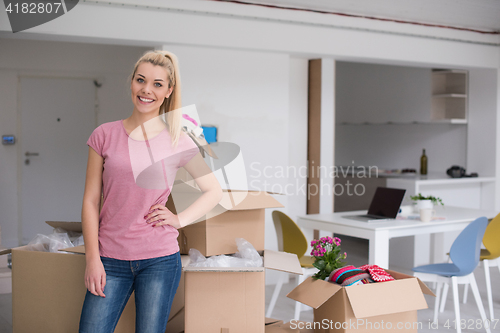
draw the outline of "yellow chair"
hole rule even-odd
[[[482,240],[485,249],[481,249],[480,256],[480,260],[483,264],[485,276],[487,293],[488,302],[490,313],[490,318],[493,322],[494,318],[490,271],[489,267],[498,267],[500,272],[500,213],[496,217],[489,222]],[[440,312],[444,311],[445,304],[448,288],[447,284],[444,289],[440,307]],[[468,285],[465,285],[464,292],[463,303],[467,303]]]
[[[306,278],[315,274],[318,270],[313,267],[314,257],[304,255],[308,248],[308,241],[296,223],[289,217],[280,211],[273,211],[272,216],[278,240],[278,249],[281,251],[296,254],[299,259],[302,269],[303,275],[297,275],[297,285],[303,282]],[[281,274],[274,291],[266,315],[268,318],[272,317],[272,313],[276,302],[280,292],[281,288],[287,277],[285,274]],[[301,309],[306,306],[298,302],[296,302],[294,319],[299,320]]]

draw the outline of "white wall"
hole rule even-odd
[[[179,57],[183,92],[183,105],[196,104],[202,123],[218,126],[218,141],[223,142],[231,142],[240,146],[246,166],[249,185],[251,189],[272,191],[272,187],[264,183],[265,177],[262,173],[265,167],[274,168],[288,163],[288,74],[289,70],[288,55],[236,50],[222,50],[213,48],[171,45],[164,45]],[[285,185],[287,180],[271,177],[270,181]]]
[[[15,134],[18,138],[20,125],[18,118],[18,78],[23,75],[77,77],[96,78],[103,86],[98,90],[99,113],[96,125],[104,122],[128,117],[132,110],[129,101],[127,78],[136,60],[143,52],[144,48],[69,43],[11,40],[0,39],[0,99],[2,103],[0,110],[0,134]],[[5,247],[11,247],[19,245],[18,222],[18,177],[19,179],[18,166],[23,160],[23,152],[18,151],[19,145],[9,146],[2,146],[0,148],[0,212],[1,244]],[[65,152],[70,159],[72,152]]]
[[[241,50],[287,54],[307,58],[332,57],[337,60],[405,65],[429,68],[433,67],[454,68],[499,68],[500,49],[498,36],[489,36],[447,29],[442,29],[325,15],[209,1],[151,0],[110,0],[109,4],[82,2],[66,15],[23,33],[16,34],[17,38],[53,39],[136,45],[195,45],[227,51]],[[407,150],[407,155],[398,160],[397,165],[393,163],[376,163],[390,167],[404,166],[415,156],[419,156],[421,147]],[[412,129],[417,132],[410,135],[411,139],[432,138],[442,131],[443,127],[436,126],[420,134],[417,127]],[[463,163],[463,158],[456,158],[454,149],[445,153],[451,154],[443,164],[432,166],[433,161],[438,161],[430,155],[430,166],[438,170],[452,163]],[[463,127],[444,128],[444,132],[453,132],[453,148],[463,145]],[[0,13],[0,29],[6,37],[12,38],[5,13]],[[392,134],[380,142],[393,150]],[[393,127],[387,130],[389,134],[409,130]],[[141,22],[140,29],[135,25],[130,22]],[[428,150],[435,156],[441,152]],[[432,147],[433,140],[425,144]],[[336,164],[345,164],[339,159]],[[343,128],[351,133],[351,129]]]
[[[497,180],[495,186],[495,209],[500,212],[500,200],[496,199],[500,197],[500,176],[500,160],[500,142],[499,144],[500,136],[500,118],[499,114],[500,104],[500,70],[497,68],[497,81],[496,79],[497,87],[496,97],[497,103],[497,112],[495,112],[496,120],[495,125],[496,123],[496,137],[495,141],[496,143],[495,158],[496,156],[495,163],[495,175],[497,176]],[[500,54],[498,57],[499,69],[500,67]]]
[[[426,149],[429,172],[441,172],[445,176],[446,169],[455,164],[466,166],[467,126],[461,125],[430,123],[431,113],[431,68],[420,68],[341,62],[337,62],[337,83],[336,87],[337,103],[336,149],[335,156],[337,165],[352,165],[373,166],[384,169],[394,169],[413,168],[419,171],[422,149]]]
[[[171,45],[164,46],[178,55],[180,62],[184,105],[196,104],[202,123],[218,126],[218,141],[237,143],[242,150],[248,177],[249,188],[281,192],[288,182],[288,177],[276,175],[276,171],[289,166],[289,159],[301,160],[298,156],[289,157],[289,125],[288,121],[289,91],[289,55]],[[38,74],[95,77],[104,85],[98,90],[99,111],[98,124],[128,117],[131,112],[127,78],[136,60],[146,49],[128,47],[13,40],[0,40],[3,50],[0,54],[0,94],[2,102],[0,129],[3,134],[16,134],[17,120],[17,76],[24,74]],[[15,146],[1,146],[0,177],[2,188],[0,192],[0,225],[2,229],[2,245],[17,246],[17,166],[18,153]],[[301,81],[299,89],[307,89],[307,60],[295,60],[300,63],[297,76]],[[298,107],[297,116],[306,116],[305,96],[296,91],[294,98],[302,101],[302,107]],[[266,238],[266,247],[276,248],[276,236]],[[268,235],[274,230],[268,210]],[[299,145],[293,153],[305,155],[305,149]],[[288,207],[287,196],[277,196],[278,200]],[[28,54],[37,54],[37,61],[30,61]],[[269,178],[263,173],[264,169],[271,170]],[[299,135],[294,141],[301,140]]]
[[[288,83],[289,91],[288,95],[289,99],[289,103],[287,135],[287,142],[282,149],[287,151],[288,157],[288,161],[282,159],[277,169],[273,169],[274,177],[273,185],[270,189],[275,192],[283,194],[273,196],[285,206],[279,209],[296,221],[297,217],[306,213],[307,197],[307,193],[306,189],[307,183],[307,128],[305,125],[308,119],[307,110],[308,105],[307,94],[303,94],[308,88],[308,60],[303,58],[295,58],[291,57],[289,60],[289,78]],[[276,234],[271,214],[274,209],[268,209],[266,212],[266,218],[265,241],[266,248],[277,250]],[[271,270],[266,271],[266,284],[271,284],[276,283],[279,275],[284,273]],[[309,240],[312,240],[312,232],[304,231]],[[251,170],[249,174],[251,175],[256,172]]]
[[[0,152],[0,237],[1,235],[0,244],[4,247],[10,247],[17,245],[18,237],[18,191],[17,186],[18,176],[17,167],[18,169],[17,145],[8,146],[0,145]],[[8,69],[0,69],[0,101],[2,101],[0,109],[0,129],[1,135],[17,134],[17,92],[18,76],[16,70]]]
[[[113,0],[105,2],[81,2],[70,12],[56,19],[22,33],[19,37],[30,38],[55,38],[67,40],[100,40],[107,43],[122,43],[135,45],[168,44],[197,45],[225,48],[269,51],[320,57],[333,57],[338,60],[356,59],[360,61],[367,59],[383,63],[430,64],[448,67],[498,67],[500,37],[447,29],[434,28],[336,16],[240,5],[212,1],[153,0]],[[0,13],[0,31],[6,32],[10,30],[5,11]],[[138,26],[131,22],[142,22]]]
[[[307,116],[307,100],[299,90],[307,88],[307,60],[295,60],[290,64],[289,55],[237,50],[222,50],[214,48],[172,45],[165,45],[164,48],[173,52],[178,56],[183,90],[183,105],[195,104],[202,123],[214,125],[218,128],[218,141],[234,143],[241,148],[247,175],[248,189],[285,193],[285,188],[289,181],[287,174],[280,171],[289,167],[291,161],[294,165],[305,165],[305,129],[297,123],[305,123],[302,118]],[[277,242],[271,215],[272,209],[267,209],[266,214],[266,235],[265,244],[267,249],[277,249]],[[275,197],[287,208],[291,206],[289,199],[293,200],[298,207],[305,206],[305,199],[301,196],[276,195]],[[290,139],[297,145],[296,149],[290,149]],[[297,214],[304,214],[305,210],[298,209]],[[289,112],[289,105],[296,103],[293,107]],[[296,137],[293,128],[298,128]],[[291,194],[295,189],[288,188]],[[305,182],[305,178],[298,181]]]
[[[303,58],[290,58],[289,86],[289,117],[288,140],[288,148],[289,160],[286,166],[290,166],[295,173],[287,172],[289,188],[284,188],[288,198],[288,205],[285,210],[292,219],[296,220],[298,216],[305,214],[307,206],[307,190],[306,192],[307,177],[302,177],[307,174],[306,168],[307,164],[307,132],[308,112],[308,100],[306,92],[308,88],[308,60]],[[291,192],[287,192],[286,189],[291,189]]]
[[[431,97],[431,68],[424,68],[382,65],[370,63],[348,62],[337,62],[337,76],[338,84],[336,88],[338,110],[336,119],[337,124],[348,123],[375,123],[425,121],[430,121]]]
[[[291,87],[288,80],[304,77],[304,62],[299,65],[300,60],[287,61],[287,55],[306,58],[332,57],[337,60],[395,64],[424,67],[463,68],[500,68],[500,38],[444,29],[422,27],[291,11],[277,10],[210,1],[156,0],[111,0],[106,3],[81,2],[68,14],[29,31],[12,35],[5,12],[0,12],[0,34],[8,38],[77,41],[131,45],[168,45],[188,58],[187,63],[207,63],[203,58],[206,52],[210,59],[217,59],[215,66],[223,70],[214,77],[215,84],[221,83],[228,94],[224,97],[200,73],[213,73],[206,67],[195,73],[193,67],[183,72],[184,87],[190,81],[200,89],[195,92],[185,91],[185,102],[196,101],[203,113],[203,121],[209,123],[221,123],[221,139],[234,140],[244,148],[246,161],[263,161],[270,166],[285,165],[292,162],[292,154],[281,153],[271,156],[260,150],[272,147],[276,152],[292,134],[290,130],[292,121],[300,127],[292,128],[303,138],[306,122],[301,124],[298,109],[288,108],[291,98],[286,92],[301,94],[296,98],[304,102],[308,91],[302,86]],[[113,60],[100,63],[101,55],[96,55],[94,47],[84,46],[60,49],[56,58],[46,57],[52,43],[39,43],[37,48],[21,47],[26,53],[14,48],[9,59],[11,70],[2,69],[0,83],[3,104],[12,109],[4,117],[4,107],[0,112],[2,116],[0,130],[16,128],[14,112],[15,102],[9,91],[14,91],[10,82],[24,66],[34,66],[38,71],[62,72],[77,68],[78,73],[90,75],[97,65],[97,72],[111,73],[104,78],[117,84],[107,87],[109,94],[120,93],[119,81],[126,76],[121,70],[134,62],[136,56],[122,56],[110,51],[104,58]],[[12,204],[13,180],[17,175],[15,171],[16,155],[4,146],[0,151],[1,219],[14,219]],[[239,129],[243,128],[237,110],[244,110],[244,118],[252,127],[261,124],[266,131],[246,130],[230,136],[222,127],[229,126]],[[248,61],[244,65],[253,66],[254,58],[263,62],[263,69],[269,70],[269,75],[260,70],[261,63],[255,64],[255,71],[238,68],[233,76],[231,70],[238,61],[227,55],[240,56]],[[100,114],[99,122],[115,120],[127,109],[127,98],[123,96],[123,108]],[[268,91],[264,92],[264,100],[270,107],[261,104],[257,83],[262,84],[277,95],[271,99]],[[2,59],[9,48],[6,41],[0,40],[0,67],[9,62]],[[104,93],[100,98],[101,111],[113,104]],[[38,65],[37,49],[45,50],[42,63]],[[238,96],[238,105],[227,105],[225,99],[236,101]],[[301,214],[300,209],[293,205],[292,214]],[[297,157],[304,152],[305,146],[301,144]],[[211,91],[213,96],[203,96],[204,90]],[[500,174],[500,165],[496,164],[495,173]],[[408,156],[417,156],[421,153],[408,152]],[[249,90],[244,92],[232,87],[241,87]],[[286,184],[279,176],[276,182]],[[248,112],[256,112],[256,116],[248,116]],[[284,118],[274,118],[273,112]],[[290,146],[286,145],[284,150],[290,151]],[[181,66],[185,66],[185,60],[181,60]],[[498,102],[495,112],[499,112]]]
[[[498,108],[496,95],[498,90],[497,75],[498,70],[492,69],[471,69],[469,72],[469,100],[468,123],[467,167],[467,172],[477,172],[481,176],[495,176],[496,160],[495,155],[497,150],[498,142],[497,129],[496,125],[498,114],[494,111]]]

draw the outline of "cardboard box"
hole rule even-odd
[[[282,323],[274,323],[276,324],[266,325],[265,328],[265,333],[299,333],[302,332],[298,329],[290,329],[292,328],[286,326]]]
[[[12,252],[12,293],[13,333],[36,332],[65,333],[78,331],[80,316],[86,290],[84,283],[84,274],[86,265],[83,246],[66,249],[76,253],[57,253],[30,251],[26,246],[0,251],[0,255]],[[135,333],[135,310],[134,295],[132,295],[122,314],[115,331],[117,333]],[[170,315],[170,320],[183,309],[184,303],[184,289],[180,286],[174,300]],[[47,222],[50,226],[59,227],[69,231],[81,231],[81,222]],[[181,326],[173,324],[172,329],[168,325],[166,331],[174,333],[183,332],[183,322]]]
[[[283,321],[278,319],[270,318],[266,317],[265,320],[265,326],[268,326],[277,324],[280,325],[278,324],[283,324]]]
[[[219,333],[225,331],[232,333],[265,333],[265,269],[268,268],[298,274],[303,274],[296,254],[264,250],[264,267],[222,268],[211,268],[185,267],[185,333]]]
[[[267,192],[259,191],[247,191],[223,190],[223,198],[217,206],[194,223],[179,230],[178,240],[181,254],[188,254],[190,247],[198,250],[205,256],[210,256],[224,254],[231,254],[237,252],[235,238],[243,238],[251,243],[257,251],[263,251],[265,246],[264,242],[265,226],[265,208],[284,207]],[[166,206],[174,213],[180,212],[187,208],[203,194],[200,190],[181,182],[177,182],[174,186]]]
[[[287,323],[279,322],[266,325],[266,328],[265,333],[312,333],[315,332],[311,329],[307,329],[304,327],[308,327],[308,323],[300,321],[297,321],[292,324],[291,323]]]
[[[303,303],[314,308],[314,333],[339,332],[392,332],[396,330],[400,332],[418,332],[417,310],[428,308],[423,293],[434,296],[434,295],[425,284],[415,277],[390,270],[385,270],[397,280],[393,281],[374,283],[344,287],[334,283],[309,278],[290,292],[287,297]]]

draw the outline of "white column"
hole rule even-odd
[[[334,190],[333,192],[334,179],[329,176],[334,165],[334,146],[335,124],[335,60],[328,58],[322,58],[321,64],[321,154],[320,159],[321,163],[320,190],[320,213],[333,213]]]
[[[500,202],[496,199],[500,197],[500,139],[500,55],[499,57],[499,67],[497,71],[497,91],[496,116],[497,114],[496,121],[496,137],[493,139],[496,145],[495,174],[496,179],[495,196],[495,210],[500,211]]]

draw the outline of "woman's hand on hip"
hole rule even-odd
[[[145,216],[146,222],[150,224],[154,227],[158,227],[164,225],[169,225],[177,229],[182,227],[182,226],[177,215],[172,213],[166,206],[159,204],[151,206],[150,210]]]
[[[85,276],[85,285],[88,290],[93,294],[97,296],[105,297],[104,290],[106,283],[106,274],[101,260],[98,258],[87,261],[86,265]]]

